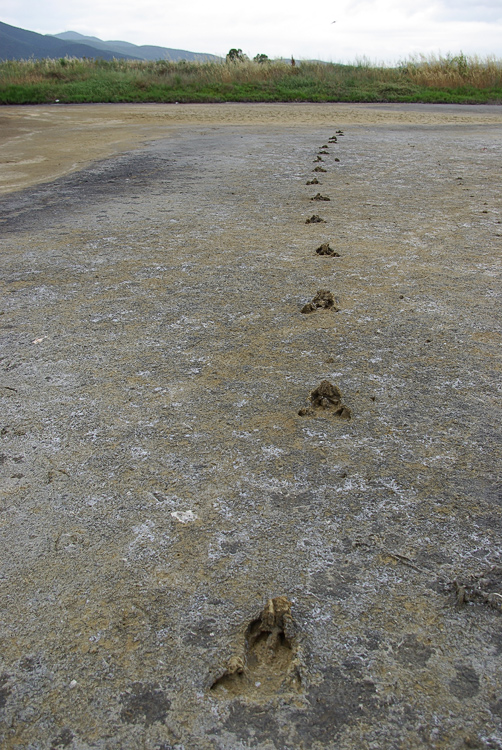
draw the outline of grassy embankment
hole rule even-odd
[[[301,62],[294,67],[283,62],[196,63],[159,61],[153,62],[139,61],[76,59],[9,61],[0,62],[0,104],[50,103],[58,100],[63,103],[100,102],[288,102],[294,101],[479,103],[502,103],[502,61],[491,58],[482,60],[461,55],[444,57],[412,59],[393,68],[374,65],[366,62],[350,65]]]

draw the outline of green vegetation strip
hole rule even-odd
[[[445,103],[502,103],[502,62],[492,58],[481,60],[460,55],[455,57],[425,58],[410,60],[394,68],[377,66],[364,62],[355,65],[309,62],[298,63],[294,66],[281,61],[257,61],[241,60],[218,63],[169,62],[163,60],[154,62],[65,58],[0,62],[0,104],[17,104],[107,102],[308,102],[422,102]]]

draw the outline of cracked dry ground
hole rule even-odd
[[[1,570],[0,735],[4,749],[152,750],[502,748],[502,590],[500,449],[500,173],[500,123],[464,119],[351,123],[334,107],[332,125],[230,124],[172,129],[149,145],[0,199],[2,264],[1,457]],[[298,415],[319,384],[340,395],[352,418],[340,420],[330,408]],[[314,158],[325,143],[321,222],[305,224],[312,211]],[[339,307],[302,316],[301,309],[320,290],[329,289]],[[315,252],[325,244],[340,257]]]

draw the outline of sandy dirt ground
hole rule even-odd
[[[487,106],[367,105],[339,104],[291,104],[161,105],[137,105],[99,104],[92,105],[13,106],[0,109],[0,194],[9,192],[54,179],[87,166],[93,161],[114,155],[191,127],[231,125],[301,127],[330,127],[334,117],[339,125],[451,125],[502,124],[501,107]]]
[[[1,274],[0,471],[0,740],[3,748],[29,750],[358,750],[502,748],[501,342],[500,297],[502,110],[495,106],[299,105],[116,105],[20,107],[0,109],[0,224]]]

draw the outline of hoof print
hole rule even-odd
[[[336,143],[337,141],[337,136],[331,136],[329,139],[329,143]]]
[[[298,412],[299,416],[313,416],[318,412],[329,413],[340,418],[349,420],[351,417],[351,410],[343,404],[341,394],[338,388],[333,386],[329,381],[325,380],[309,395],[310,406],[303,408]]]
[[[318,179],[317,178],[313,178],[315,179],[306,182],[306,185],[315,185],[320,184]]]
[[[339,309],[335,304],[335,300],[332,293],[328,290],[319,290],[311,302],[304,306],[301,311],[304,315],[313,312],[318,309],[332,309],[337,312]]]
[[[328,197],[322,196],[320,193],[316,193],[318,194],[310,199],[312,201],[330,201],[330,198]]]
[[[321,146],[321,149],[326,149],[328,148],[328,144],[325,144]]]
[[[305,222],[306,224],[319,223],[326,223],[324,219],[321,218],[317,215],[313,215],[313,216],[306,220]]]
[[[319,155],[325,155],[329,154],[329,152],[325,150],[321,150],[317,153],[319,153]]]
[[[316,249],[316,254],[323,256],[340,257],[340,253],[339,253],[331,248],[328,243],[324,243]]]
[[[314,161],[315,162],[322,162],[324,161],[321,156],[318,155]]]
[[[336,162],[340,162],[340,159],[339,158],[335,158],[334,161]]]
[[[326,173],[327,171],[326,169],[320,166],[318,166],[314,168],[313,171],[319,173]]]
[[[230,699],[239,694],[244,694],[255,699],[269,700],[271,696],[280,692],[289,692],[293,689],[298,690],[301,683],[296,663],[293,645],[294,626],[291,614],[291,602],[284,596],[269,599],[261,614],[250,622],[245,632],[245,657],[232,656],[225,671],[211,686],[211,690],[223,697]]]

